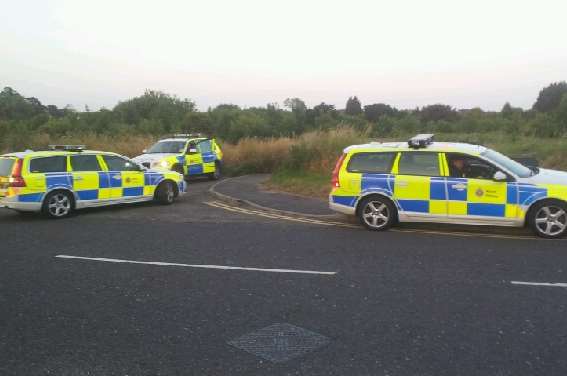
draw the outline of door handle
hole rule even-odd
[[[404,181],[398,181],[400,182],[396,182],[395,184],[400,187],[406,187],[410,184],[408,182]]]
[[[455,184],[451,186],[451,188],[461,191],[466,189],[466,185],[461,183],[457,184]]]
[[[121,180],[121,176],[117,175],[115,175],[114,174],[113,179],[117,180]]]
[[[83,179],[83,177],[74,177],[74,180],[77,181],[82,181]]]

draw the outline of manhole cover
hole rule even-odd
[[[228,342],[231,345],[255,355],[276,363],[283,362],[302,355],[308,352],[328,344],[330,340],[327,337],[293,325],[285,323],[278,323],[244,335]]]

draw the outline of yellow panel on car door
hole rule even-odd
[[[485,179],[468,179],[467,194],[467,202],[472,203],[502,204],[506,204],[507,200],[507,182],[497,182]]]
[[[430,200],[430,177],[405,175],[399,175],[395,177],[394,192],[394,197],[397,199],[426,200]]]

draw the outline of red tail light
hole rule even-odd
[[[343,163],[346,156],[346,154],[342,154],[337,161],[334,169],[332,173],[332,179],[331,183],[333,188],[339,188],[340,186],[339,177],[339,173]]]
[[[22,176],[23,159],[17,159],[13,167],[11,177],[9,178],[8,185],[10,187],[26,187],[26,185],[25,181]]]

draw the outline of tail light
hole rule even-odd
[[[339,188],[340,186],[339,177],[339,173],[343,163],[346,156],[346,154],[342,154],[337,161],[334,169],[332,173],[332,178],[331,182],[333,188]]]
[[[12,174],[8,182],[8,186],[13,188],[18,187],[26,187],[26,185],[25,181],[22,176],[23,159],[17,159],[14,165],[12,170]]]

